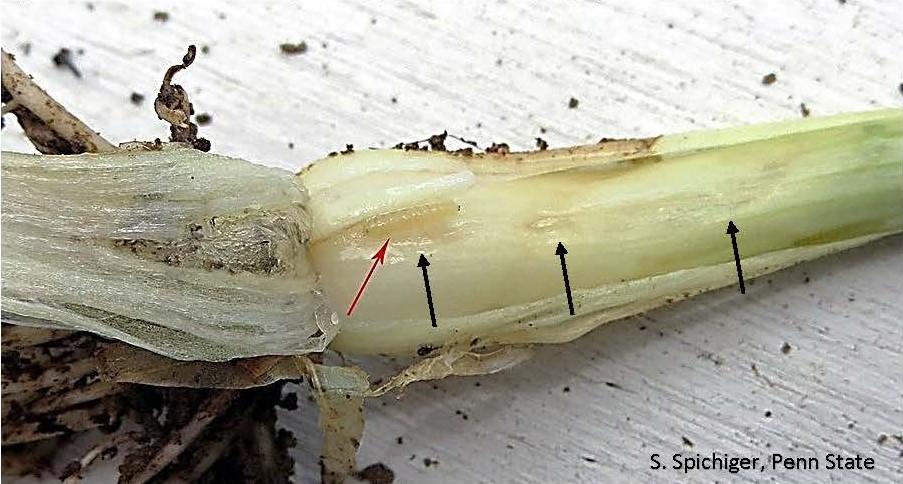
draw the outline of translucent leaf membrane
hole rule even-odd
[[[174,358],[212,361],[271,354],[299,354],[323,349],[337,330],[331,313],[313,287],[315,276],[306,258],[306,243],[310,234],[310,219],[304,208],[308,196],[287,172],[186,149],[167,149],[160,151],[125,151],[104,155],[42,156],[2,153],[2,301],[3,321],[84,330],[121,340]]]
[[[731,219],[741,228],[738,237],[745,275],[753,277],[903,230],[903,110],[886,110],[638,140],[607,142],[576,148],[528,153],[458,156],[444,153],[391,150],[364,151],[318,161],[299,176],[311,192],[314,229],[309,252],[331,306],[343,318],[341,331],[331,346],[354,353],[408,353],[426,345],[503,343],[559,342],[576,338],[599,324],[718,287],[738,283],[726,224]],[[343,316],[371,262],[370,257],[390,237],[385,266],[379,268],[353,316]],[[426,254],[439,327],[431,327],[421,271],[416,265],[420,253]],[[556,244],[564,243],[577,314],[569,316]]]

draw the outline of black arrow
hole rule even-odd
[[[570,315],[574,315],[575,313],[572,296],[566,265],[565,256],[568,252],[562,243],[560,241],[557,246],[555,254],[559,256],[562,270],[564,283]]]
[[[743,276],[736,235],[739,231],[733,221],[729,221],[726,233],[731,236],[733,251],[739,282],[740,290],[741,294],[745,294],[745,284]]]
[[[424,282],[428,305],[433,328],[437,326],[437,321],[436,319],[433,301],[427,268],[430,264],[427,258],[421,253],[417,266],[418,267],[422,268]]]

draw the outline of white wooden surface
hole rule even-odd
[[[210,112],[214,122],[201,130],[218,152],[293,169],[349,143],[362,148],[421,138],[445,130],[483,142],[506,141],[515,149],[528,149],[537,135],[557,146],[594,141],[601,137],[635,136],[797,117],[801,101],[816,115],[900,105],[903,76],[903,3],[893,0],[772,0],[757,2],[548,1],[380,2],[353,1],[280,3],[122,2],[15,2],[3,0],[2,45],[58,99],[113,141],[166,136],[150,105],[165,67],[180,59],[188,42],[210,48],[176,81],[187,87],[198,112]],[[903,238],[895,237],[852,252],[792,269],[751,284],[745,297],[732,288],[601,328],[574,343],[540,349],[535,359],[502,375],[415,385],[403,395],[370,402],[360,463],[384,462],[397,472],[397,482],[617,482],[662,479],[676,481],[901,482],[903,470]],[[766,457],[771,451],[797,456],[838,452],[875,457],[877,470],[849,473],[789,471],[732,475],[713,471],[685,474],[649,470],[649,454],[714,452]],[[314,412],[308,406],[282,419],[299,436],[297,481],[314,481],[319,443]],[[80,80],[50,64],[50,56],[63,46],[84,51],[75,57],[85,76]],[[3,149],[30,150],[16,127],[2,133]],[[307,42],[308,52],[293,57],[279,53],[280,42]],[[147,96],[141,107],[128,102],[133,90]],[[777,83],[764,87],[761,77],[776,72]],[[168,11],[169,21],[154,21],[153,11]],[[577,109],[567,108],[570,97],[580,100]],[[437,459],[438,465],[425,466],[423,458]]]

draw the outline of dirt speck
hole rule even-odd
[[[82,74],[75,64],[72,50],[68,48],[62,48],[52,57],[52,61],[55,66],[59,68],[67,68],[76,78],[81,78]]]
[[[427,140],[429,144],[432,151],[447,151],[445,144],[447,137],[447,132],[440,133],[442,134],[433,135]]]
[[[569,393],[571,390],[569,386],[566,386],[561,390],[565,393]]]
[[[770,85],[774,84],[777,80],[777,77],[775,73],[769,73],[764,76],[763,77],[761,81],[763,85]]]
[[[427,457],[423,459],[423,463],[425,467],[437,466],[440,462],[438,460]]]
[[[170,16],[168,12],[162,11],[155,11],[153,14],[153,20],[163,23],[167,22],[170,18]]]
[[[212,116],[208,113],[201,113],[197,115],[196,116],[196,121],[199,126],[204,126],[210,124],[212,121]]]
[[[190,120],[190,116],[194,114],[194,109],[188,98],[187,91],[181,86],[171,82],[174,75],[180,71],[188,67],[194,62],[196,55],[196,45],[189,45],[187,51],[180,64],[173,65],[166,71],[161,86],[154,103],[155,111],[160,119],[170,124],[170,141],[190,143],[195,149],[206,152],[210,150],[210,142],[206,139],[197,137],[198,126]]]
[[[486,148],[486,153],[493,153],[501,155],[506,155],[510,153],[510,148],[508,144],[504,143],[492,143],[490,147]]]
[[[394,482],[395,476],[394,472],[389,467],[382,463],[376,463],[368,466],[362,470],[358,471],[356,475],[357,478],[370,484],[390,484]]]
[[[792,347],[788,342],[784,342],[781,347],[781,351],[784,355],[788,354],[792,351]]]
[[[144,95],[137,92],[132,92],[130,96],[130,102],[136,106],[142,104],[145,98],[145,96]]]
[[[279,47],[281,52],[286,55],[295,55],[304,54],[308,49],[306,42],[302,41],[298,43],[282,43]]]
[[[536,147],[541,151],[543,151],[548,149],[548,142],[543,139],[539,137],[537,137],[536,139],[535,137]]]
[[[772,415],[772,411],[768,410],[767,409],[764,413],[764,415],[766,418],[770,418]]]
[[[692,447],[694,446],[694,444],[690,439],[685,436],[682,436],[682,442],[685,446]]]
[[[805,103],[800,103],[800,112],[803,117],[808,117],[810,116],[811,112]]]
[[[568,108],[572,109],[576,109],[577,108],[579,104],[579,100],[573,97],[571,97],[568,102]]]

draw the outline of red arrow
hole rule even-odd
[[[390,243],[388,238],[381,247],[371,258],[374,262],[362,283],[357,293],[346,314],[348,316],[350,316],[354,310],[367,286],[378,264],[383,265],[388,244]]]

